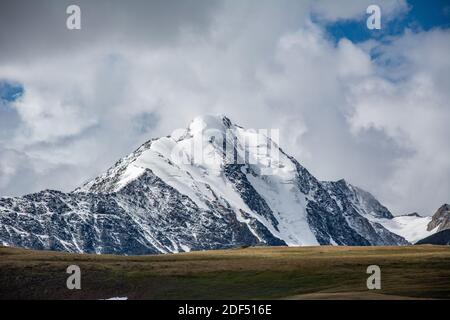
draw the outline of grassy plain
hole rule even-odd
[[[125,256],[74,254],[0,247],[0,299],[103,299],[113,297],[127,297],[131,299],[402,299],[413,298],[450,299],[450,246],[424,246],[390,247],[261,247],[148,256]],[[366,285],[366,267],[373,264],[380,266],[382,290],[368,291]],[[66,285],[66,268],[73,263],[81,268],[81,290],[67,290]]]

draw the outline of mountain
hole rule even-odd
[[[46,249],[93,253],[137,254],[179,252],[195,250],[228,248],[247,245],[295,246],[312,245],[407,245],[408,241],[385,226],[396,218],[369,193],[342,180],[335,182],[320,182],[291,156],[287,154],[263,131],[246,130],[222,116],[202,116],[193,120],[186,129],[176,131],[172,135],[150,140],[129,155],[121,159],[104,173],[70,193],[47,190],[17,198],[0,198],[0,244],[37,249]]]
[[[429,237],[438,232],[446,229],[450,229],[450,206],[447,204],[442,205],[431,218],[430,216],[423,217],[416,213],[409,214],[386,219],[379,219],[374,217],[366,216],[373,222],[377,222],[381,224],[390,231],[403,237],[411,243],[416,243],[420,240]]]
[[[352,185],[348,183],[343,179],[336,182],[322,182],[331,192],[338,190],[343,194],[344,198],[348,200],[353,207],[362,215],[367,215],[371,216],[375,218],[383,218],[390,219],[394,218],[391,212],[384,206],[372,195],[368,192],[362,189]]]
[[[443,245],[450,245],[450,229],[445,229],[417,242],[416,244],[424,244]]]
[[[336,182],[323,182],[324,185],[328,185],[330,190],[338,190],[344,195],[343,199],[350,201],[351,205],[357,210],[359,214],[369,220],[372,224],[379,225],[393,233],[402,237],[412,244],[417,241],[435,233],[437,229],[432,229],[428,230],[427,226],[431,223],[432,217],[423,217],[416,213],[399,216],[395,216],[372,195],[366,191],[359,188],[348,183],[344,180],[340,180]]]
[[[443,230],[450,229],[450,206],[449,204],[445,204],[439,208],[433,216],[427,227],[427,230],[431,231],[437,228],[438,232]]]
[[[374,223],[378,223],[391,232],[401,236],[411,243],[415,243],[417,241],[435,233],[438,230],[427,230],[427,224],[431,221],[431,217],[424,217],[413,215],[404,215],[400,216],[397,216],[390,219],[386,218],[379,218],[368,216],[364,216]]]

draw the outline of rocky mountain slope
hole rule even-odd
[[[160,253],[236,247],[246,245],[407,245],[408,241],[392,214],[369,193],[342,180],[335,182],[320,182],[293,158],[284,152],[266,133],[247,130],[233,123],[226,117],[204,116],[194,119],[186,129],[175,132],[169,136],[150,140],[128,156],[120,160],[103,174],[70,193],[48,190],[16,198],[0,198],[0,243],[4,245],[75,252],[133,254]]]
[[[433,216],[427,227],[428,232],[437,228],[438,233],[439,232],[448,229],[450,229],[450,206],[449,204],[445,204],[439,208]]]
[[[416,244],[420,245],[424,244],[441,245],[450,245],[450,229],[446,229],[431,235],[417,242]]]

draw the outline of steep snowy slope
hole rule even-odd
[[[227,117],[205,116],[194,119],[186,129],[176,131],[172,135],[148,141],[130,155],[120,160],[103,174],[69,194],[47,191],[19,198],[0,198],[0,240],[3,244],[84,252],[136,254],[158,252],[173,252],[217,248],[225,248],[242,245],[314,245],[323,244],[346,245],[403,245],[408,243],[405,239],[391,232],[374,219],[391,220],[392,214],[368,193],[345,182],[320,182],[295,160],[280,149],[265,132],[247,130],[234,124]]]
[[[437,229],[427,230],[427,224],[431,221],[431,217],[423,217],[411,216],[405,215],[407,216],[398,216],[391,219],[382,219],[372,218],[371,221],[379,223],[387,229],[393,233],[400,235],[410,242],[414,243],[437,232]]]

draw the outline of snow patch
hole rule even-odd
[[[414,243],[433,234],[437,232],[437,228],[430,231],[427,230],[427,224],[431,221],[431,217],[402,216],[395,217],[392,219],[376,218],[370,215],[365,216],[371,221],[380,223],[382,225],[391,232],[401,236],[411,243]]]

